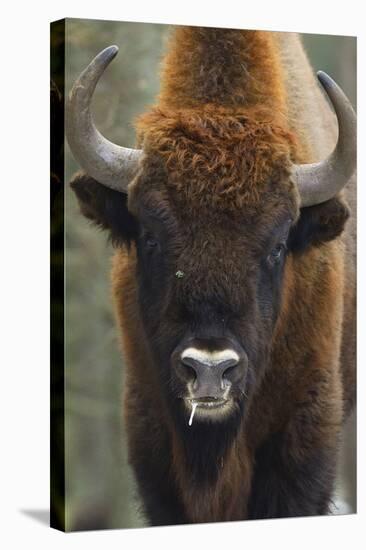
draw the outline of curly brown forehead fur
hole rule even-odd
[[[265,120],[256,119],[245,113],[231,112],[222,108],[207,106],[204,110],[186,109],[172,112],[166,109],[156,108],[141,117],[137,123],[140,139],[146,154],[145,171],[150,172],[151,186],[155,178],[162,179],[158,175],[159,170],[165,172],[165,186],[171,193],[172,200],[195,210],[207,208],[229,212],[240,211],[245,207],[258,208],[263,202],[264,194],[272,193],[274,199],[276,195],[293,195],[293,186],[290,179],[291,160],[296,156],[294,139],[290,132]]]

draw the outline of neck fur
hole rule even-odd
[[[201,108],[205,105],[218,105],[233,110],[251,110],[259,107],[278,113],[285,114],[285,93],[279,56],[272,34],[268,32],[192,27],[177,27],[170,40],[169,50],[163,66],[161,91],[159,99],[159,107],[171,109],[184,109]]]

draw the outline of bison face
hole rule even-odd
[[[197,197],[191,184],[187,185],[186,194],[174,187],[171,175],[166,173],[163,163],[158,164],[156,155],[144,161],[144,169],[131,187],[128,206],[138,226],[136,237],[138,294],[140,313],[155,366],[157,376],[161,381],[172,411],[187,423],[193,409],[195,422],[215,421],[220,422],[231,416],[242,412],[262,374],[268,361],[273,331],[281,308],[281,297],[290,227],[298,215],[296,197],[288,178],[282,186],[269,181],[263,185],[261,198],[241,204],[242,196],[236,192],[218,200],[210,186]]]
[[[317,246],[336,237],[343,229],[349,211],[337,197],[320,205],[299,210],[298,195],[287,168],[286,157],[282,156],[277,163],[271,162],[270,170],[263,170],[255,186],[248,175],[239,175],[240,162],[235,161],[236,171],[227,173],[225,166],[203,177],[204,165],[198,165],[190,174],[169,168],[170,163],[156,151],[146,154],[139,174],[130,186],[128,196],[105,187],[85,176],[78,176],[72,184],[85,215],[109,230],[116,246],[130,245],[136,252],[136,272],[138,307],[155,373],[172,414],[186,426],[193,410],[195,423],[222,423],[243,415],[270,359],[272,339],[282,307],[289,256],[304,254],[312,246]]]

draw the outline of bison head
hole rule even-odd
[[[139,311],[156,372],[165,393],[166,401],[175,416],[187,423],[193,405],[196,411],[196,422],[222,422],[242,413],[267,365],[273,337],[286,300],[286,283],[293,256],[339,235],[347,218],[347,208],[336,195],[348,181],[355,168],[355,117],[351,106],[338,86],[324,72],[318,76],[335,108],[340,129],[337,146],[330,157],[315,165],[296,165],[293,160],[296,156],[294,139],[288,131],[270,122],[261,113],[230,111],[222,107],[206,105],[198,110],[173,110],[156,108],[141,118],[138,125],[142,150],[131,150],[109,143],[94,127],[89,108],[93,91],[100,76],[117,51],[114,46],[103,51],[82,74],[71,91],[67,113],[67,133],[71,149],[88,175],[79,175],[72,184],[84,214],[109,231],[117,246],[132,246],[135,253]]]

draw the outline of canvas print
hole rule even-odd
[[[51,219],[52,223],[51,508],[51,526],[65,530],[141,527],[356,513],[355,401],[356,397],[356,38],[268,31],[66,19],[51,25]]]

